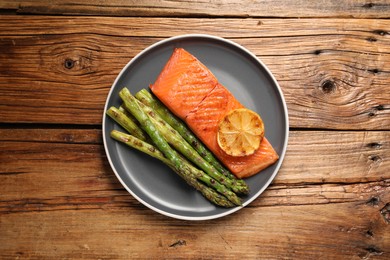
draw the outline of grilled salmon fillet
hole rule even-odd
[[[155,82],[151,87],[153,93],[175,114],[180,118],[184,119],[188,113],[194,109],[215,86],[218,82],[215,76],[201,62],[188,52],[181,48],[176,48]]]
[[[181,48],[176,48],[154,84],[150,86],[153,93],[175,114],[184,121],[198,137],[229,170],[239,178],[247,178],[257,173],[275,163],[279,157],[267,139],[264,137],[259,147],[254,154],[246,156],[231,156],[225,153],[219,146],[217,142],[217,135],[219,122],[223,119],[226,114],[235,109],[244,107],[224,86],[219,83],[214,75],[202,63],[189,53]]]

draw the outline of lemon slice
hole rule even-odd
[[[259,147],[263,137],[264,137],[264,124],[260,116],[253,111],[245,108],[241,108],[230,111],[221,121],[218,126],[217,141],[220,148],[229,155],[234,156],[247,156],[253,154]]]

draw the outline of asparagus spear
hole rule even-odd
[[[177,153],[174,149],[170,147],[166,140],[164,139],[159,131],[152,122],[149,117],[140,107],[136,101],[135,97],[131,95],[131,94],[127,88],[123,88],[119,94],[131,114],[137,119],[141,126],[150,137],[159,150],[171,161],[175,171],[182,171],[189,172],[188,164],[185,164],[184,161]],[[233,192],[227,188],[222,184],[218,181],[212,178],[208,175],[200,171],[196,173],[196,178],[201,181],[202,181],[210,187],[212,187],[216,190],[221,194],[225,196],[232,202],[236,205],[241,205],[241,199]]]
[[[148,144],[149,139],[140,139],[134,136],[125,134],[114,129],[111,133],[111,137],[134,148],[151,156],[158,159],[169,166],[173,171],[174,169],[170,161],[166,159],[162,153],[155,147],[149,143]],[[232,207],[235,205],[225,197],[221,195],[214,190],[197,181],[193,174],[191,176],[181,172],[177,172],[178,175],[183,178],[186,182],[197,190],[201,192],[206,198],[217,205],[224,207]],[[110,116],[113,112],[118,110],[123,113],[124,116],[114,117],[113,118],[118,124],[123,125],[131,125],[130,133],[140,133],[145,134],[141,128],[139,128],[135,121],[136,119],[130,114],[121,106],[117,110],[114,106],[107,111]],[[200,171],[194,167],[188,162],[187,162],[191,172]]]
[[[230,179],[236,179],[241,185],[246,186],[246,184],[243,180],[239,180],[217,160],[214,156],[198,139],[187,127],[183,122],[174,115],[156,98],[148,91],[145,88],[135,94],[135,97],[145,104],[151,107],[170,125],[179,132],[182,137],[195,148],[202,157],[212,165],[220,172]]]
[[[231,207],[236,206],[222,195],[218,193],[213,189],[203,184],[197,180],[192,172],[200,171],[189,163],[188,164],[189,172],[180,171],[176,171],[175,168],[169,160],[154,146],[135,137],[131,135],[126,134],[116,130],[112,130],[111,133],[111,137],[129,146],[147,154],[161,161],[167,165],[173,170],[191,186],[200,192],[201,192],[204,197],[215,204],[219,206],[226,207]]]
[[[118,109],[112,106],[108,109],[106,113],[115,121],[131,134],[140,139],[146,141],[147,137],[143,131],[137,126],[135,122],[128,117],[121,109]]]
[[[139,126],[139,124],[137,120],[136,121],[135,117],[130,114],[123,106],[123,104],[119,106],[118,110],[122,112],[127,118],[134,122],[134,123],[138,128],[141,132],[142,130]]]
[[[138,104],[150,118],[162,135],[167,141],[173,147],[180,152],[188,159],[208,174],[213,178],[217,180],[235,192],[241,194],[249,194],[249,189],[247,185],[243,185],[236,180],[228,178],[222,174],[218,171],[201,156],[199,154],[180,134],[167,123],[157,114],[156,114],[152,108],[144,104],[137,100]]]

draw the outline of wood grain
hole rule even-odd
[[[288,106],[291,126],[295,128],[340,129],[390,129],[390,90],[389,64],[385,62],[390,59],[389,20],[343,19],[196,19],[150,18],[146,23],[142,18],[52,17],[29,17],[3,16],[0,20],[0,114],[2,122],[17,123],[100,124],[105,100],[111,84],[124,65],[143,49],[163,38],[181,34],[199,32],[213,34],[231,39],[244,46],[257,55],[271,70],[282,87]]]
[[[147,0],[143,1],[57,0],[0,0],[0,259],[363,259],[390,259],[390,62],[390,0],[268,1],[234,0],[208,1]],[[290,133],[286,157],[278,174],[270,186],[247,207],[226,217],[201,222],[178,220],[156,213],[131,196],[117,179],[109,164],[103,145],[101,125],[105,101],[111,85],[122,68],[138,53],[152,44],[169,37],[191,33],[211,34],[235,41],[250,50],[268,66],[281,86],[289,111]]]
[[[39,128],[19,129],[1,128],[0,133],[0,234],[0,257],[37,259],[48,258],[98,258],[106,259],[133,258],[158,258],[162,255],[166,258],[235,258],[239,257],[272,259],[289,258],[309,259],[322,256],[328,258],[386,259],[390,250],[390,181],[390,141],[390,132],[362,131],[292,131],[286,160],[273,184],[257,199],[247,207],[232,215],[216,220],[197,222],[182,221],[165,217],[146,208],[124,190],[109,167],[102,145],[101,131],[94,129]],[[313,151],[307,155],[302,149]]]
[[[344,183],[352,183],[382,181],[390,178],[390,133],[386,131],[349,132],[341,131],[291,131],[286,156],[281,170],[275,182],[280,185],[299,184]],[[26,178],[32,173],[37,173],[41,170],[54,168],[62,172],[52,173],[66,179],[69,172],[89,176],[89,170],[99,170],[111,174],[104,150],[102,146],[101,131],[92,129],[8,129],[0,129],[1,161],[3,162],[0,168],[3,176],[11,176],[15,173],[17,178]],[[29,163],[24,164],[13,158],[18,158]],[[301,150],[308,150],[313,151],[305,155]],[[72,171],[66,170],[67,167],[74,167]],[[47,163],[47,167],[42,167],[42,163]],[[60,164],[61,160],[67,163]]]
[[[311,259],[320,257],[336,259],[387,259],[389,250],[389,226],[381,219],[380,208],[362,203],[336,203],[337,204],[280,207],[248,208],[222,219],[199,222],[180,221],[157,215],[148,210],[125,208],[114,210],[109,209],[68,211],[64,210],[48,212],[34,212],[0,215],[1,220],[0,257],[5,258],[16,257],[34,259],[50,258],[107,259],[125,259],[144,258],[155,259],[190,258],[225,259],[230,258],[263,259]]]
[[[120,197],[126,194],[116,178],[109,165],[102,145],[101,134],[100,130],[64,129],[0,129],[0,158],[1,162],[0,173],[3,201],[22,201],[22,204],[30,204],[45,208],[47,202],[49,209],[54,200],[73,200],[69,194],[81,198],[79,202],[93,203],[93,199],[87,200],[88,196],[101,197],[102,201],[97,198],[97,203],[110,203],[115,202],[109,196],[116,196]],[[338,132],[316,131],[292,131],[285,160],[279,173],[273,183],[274,186],[262,200],[255,202],[257,206],[273,205],[306,204],[317,204],[333,202],[368,200],[374,194],[378,194],[388,191],[390,175],[390,132]],[[309,154],[303,154],[302,149],[313,151]],[[73,203],[68,204],[63,207],[72,207]],[[39,200],[46,200],[41,206]],[[16,190],[14,186],[22,182]]]
[[[255,1],[246,0],[240,1],[229,0],[217,1],[189,1],[167,0],[129,1],[118,0],[106,1],[91,0],[85,1],[78,0],[68,1],[53,0],[49,2],[41,0],[14,0],[16,1],[3,0],[0,4],[0,9],[16,12],[20,14],[54,14],[77,15],[132,16],[205,17],[219,17],[223,16],[236,17],[325,17],[388,18],[390,11],[390,2],[387,0],[357,0],[351,1],[347,0],[315,1],[305,1],[301,0],[297,1],[290,0],[282,1],[265,1],[267,0]]]

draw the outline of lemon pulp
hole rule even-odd
[[[264,124],[260,116],[254,111],[244,108],[236,109],[229,112],[220,122],[218,127],[217,140],[219,146],[226,154],[233,156],[247,156],[253,154],[259,147],[264,135]]]

